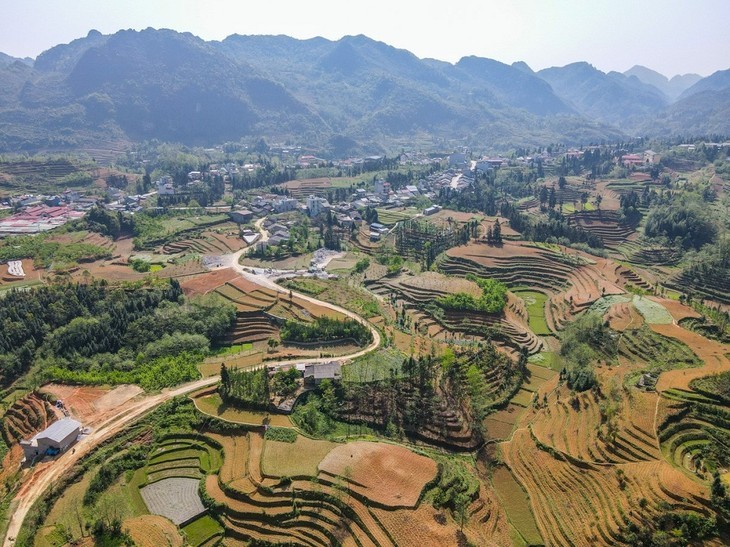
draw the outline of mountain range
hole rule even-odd
[[[522,61],[511,65],[471,55],[453,63],[423,58],[361,35],[333,41],[322,38],[300,40],[285,36],[231,36],[221,41],[205,41],[192,34],[150,29],[141,31],[124,30],[108,36],[93,30],[85,37],[49,49],[34,59],[16,59],[0,53],[0,151],[27,151],[78,148],[116,142],[154,139],[205,145],[246,138],[287,139],[329,149],[333,155],[394,149],[403,146],[468,144],[499,148],[560,142],[578,144],[629,137],[680,134],[730,133],[730,69],[704,78],[690,73],[670,79],[639,65],[623,73],[600,71],[586,62],[534,71]]]

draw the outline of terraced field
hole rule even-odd
[[[656,460],[612,465],[598,465],[569,459],[559,453],[553,455],[539,448],[528,430],[516,431],[512,440],[501,445],[503,458],[530,496],[530,504],[543,540],[549,545],[613,545],[621,543],[621,530],[631,522],[643,527],[653,527],[656,516],[670,507],[680,509],[691,508],[707,515],[705,489],[665,462]]]
[[[429,272],[415,277],[411,276],[403,276],[396,278],[385,278],[366,280],[366,287],[375,294],[385,298],[392,298],[391,302],[395,307],[405,309],[411,316],[414,330],[432,338],[445,339],[452,337],[454,333],[463,333],[478,337],[484,337],[485,333],[490,332],[493,338],[503,343],[513,351],[517,351],[522,347],[526,347],[531,354],[540,350],[542,343],[527,326],[527,317],[511,311],[513,306],[504,314],[491,314],[483,312],[460,310],[444,310],[436,316],[428,309],[439,296],[461,292],[477,296],[481,294],[481,289],[473,282],[457,277],[446,276]]]
[[[31,393],[10,404],[2,420],[2,437],[9,446],[15,444],[21,440],[30,438],[36,433],[44,429],[57,419],[56,413],[48,402],[35,393]]]
[[[300,438],[294,443],[266,441],[260,433],[251,432],[246,435],[213,435],[224,448],[224,462],[218,475],[209,475],[205,482],[206,493],[223,506],[222,515],[227,540],[250,541],[262,540],[305,545],[343,545],[392,546],[400,544],[398,539],[417,537],[427,545],[436,544],[439,540],[456,537],[456,525],[441,520],[436,510],[420,502],[420,494],[426,483],[438,471],[435,462],[396,445],[363,442],[340,445]],[[468,538],[487,537],[485,529],[494,529],[498,520],[497,510],[480,496],[468,508],[474,516],[476,524],[465,530]],[[393,524],[404,519],[410,523],[406,528],[394,528]],[[414,465],[402,465],[407,460]]]

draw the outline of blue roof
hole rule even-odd
[[[81,423],[71,418],[67,417],[53,423],[49,427],[35,435],[32,440],[36,440],[42,438],[49,439],[56,442],[61,442],[73,432],[81,428]]]

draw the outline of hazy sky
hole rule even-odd
[[[717,70],[730,68],[730,0],[464,0],[458,1],[412,0],[205,0],[0,0],[0,51],[16,56],[34,56],[54,45],[82,37],[92,28],[107,34],[126,28],[141,29],[151,27],[188,31],[205,39],[222,39],[231,34],[285,34],[300,38],[319,36],[334,39],[351,34],[364,34],[418,55],[454,62],[465,55],[478,55],[509,63],[522,59],[535,70],[585,60],[604,71],[623,71],[638,63],[668,75],[691,72],[707,75]]]

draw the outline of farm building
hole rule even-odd
[[[45,454],[54,455],[67,450],[77,439],[81,430],[81,423],[71,418],[66,417],[52,424],[44,430],[38,433],[29,440],[24,440],[19,443],[23,449],[26,461],[30,461]]]
[[[319,385],[324,379],[335,380],[341,380],[341,364],[337,362],[327,362],[329,363],[315,364],[305,364],[304,379],[305,384],[310,384]]]

